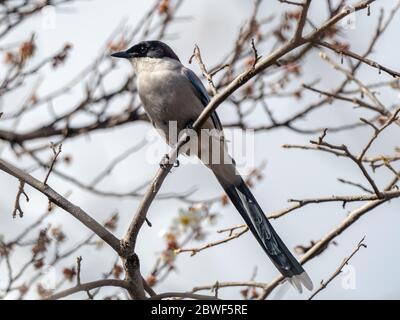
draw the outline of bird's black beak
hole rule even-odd
[[[122,52],[118,52],[111,54],[112,57],[121,58],[129,59],[134,57],[135,56],[131,53],[126,52],[128,51],[120,51]]]

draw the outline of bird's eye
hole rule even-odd
[[[140,49],[139,49],[141,53],[145,53],[146,51],[146,49],[144,45],[140,46]]]

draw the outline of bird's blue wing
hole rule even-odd
[[[193,90],[195,94],[199,99],[202,103],[204,107],[207,106],[211,99],[206,89],[201,81],[197,76],[192,70],[186,68],[182,68],[182,72],[184,76],[188,79],[192,86]],[[223,131],[222,130],[222,125],[218,116],[216,112],[213,112],[210,117],[211,118],[216,129]]]
[[[188,79],[193,87],[194,91],[196,95],[200,100],[205,107],[209,102],[210,98],[206,89],[199,78],[197,76],[192,70],[183,67],[182,71],[183,75]]]

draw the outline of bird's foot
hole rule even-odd
[[[181,131],[180,133],[180,137],[185,136],[186,138],[185,143],[189,142],[190,138],[197,134],[196,133],[193,128],[194,121],[190,121],[188,122],[187,122],[185,126]]]
[[[168,154],[165,154],[163,158],[160,162],[160,167],[163,169],[165,169],[172,164],[170,160],[171,160]],[[174,162],[173,167],[179,167],[180,163],[178,159],[176,159],[175,164]]]
[[[161,166],[159,167],[163,169],[167,168],[170,163],[170,159],[168,154],[165,154],[159,164]]]

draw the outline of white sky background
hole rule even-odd
[[[398,228],[400,222],[398,198],[367,214],[336,239],[337,246],[332,245],[321,256],[304,265],[316,285],[331,274],[365,234],[368,247],[352,259],[351,264],[355,271],[355,289],[345,290],[341,284],[343,277],[339,276],[317,298],[369,299],[400,298],[400,277],[396,274],[400,267],[400,260],[397,245],[400,239]],[[339,183],[335,178],[342,177],[350,180],[364,182],[358,170],[350,161],[336,158],[328,154],[281,149],[281,144],[288,143],[307,144],[311,136],[293,134],[284,129],[257,134],[255,144],[255,164],[268,160],[264,180],[256,185],[253,191],[261,206],[267,213],[287,207],[287,199],[349,194],[360,194],[358,190]],[[74,44],[71,55],[66,64],[55,71],[43,72],[44,81],[40,88],[39,95],[56,89],[94,59],[110,34],[125,17],[132,25],[145,13],[152,1],[115,1],[98,0],[78,2],[57,13],[56,30],[41,30],[38,34],[38,59],[58,50],[67,42]],[[200,46],[205,64],[212,66],[228,51],[239,29],[252,10],[252,0],[186,0],[177,16],[192,16],[190,20],[174,24],[168,34],[172,35],[168,42],[186,65],[196,43]],[[183,253],[178,260],[178,273],[172,273],[161,285],[154,287],[158,291],[186,291],[195,286],[225,281],[250,280],[254,267],[258,268],[256,280],[266,282],[278,275],[276,270],[252,236],[248,234],[221,246],[202,252],[192,257]],[[140,142],[149,128],[149,124],[136,124],[93,133],[89,136],[76,138],[63,145],[63,154],[71,154],[74,160],[70,166],[61,165],[59,169],[84,181],[89,181],[110,161],[128,147]],[[348,204],[344,211],[339,204],[309,205],[273,222],[278,232],[290,248],[318,239],[341,222],[349,211],[361,205]],[[98,198],[65,182],[52,175],[50,184],[61,194],[74,190],[69,199],[102,222],[115,210],[119,210],[121,219],[116,235],[122,237],[139,201],[128,199]],[[154,227],[143,226],[139,238],[137,252],[141,260],[141,272],[146,276],[155,262],[157,251],[164,247],[164,241],[159,235],[161,230],[168,228],[171,220],[184,204],[164,200],[153,203],[148,216]],[[31,201],[26,206],[24,219],[13,219],[11,214],[18,183],[16,179],[0,173],[1,213],[0,233],[6,237],[25,227],[46,209],[47,201],[42,195],[28,188]],[[198,187],[197,199],[223,193],[211,173],[200,165],[186,165],[175,170],[167,178],[162,188],[162,192],[187,190],[194,186]],[[152,177],[158,165],[145,163],[142,152],[130,157],[101,184],[102,189],[125,192]],[[349,104],[335,102],[331,107],[326,107],[306,118],[300,125],[311,128],[352,123],[365,113],[359,110],[353,110]],[[372,58],[388,67],[399,70],[398,31],[400,20],[398,15],[388,30],[380,39]],[[379,5],[372,5],[370,18],[363,12],[357,14],[357,29],[345,31],[345,36],[355,52],[363,52],[367,46],[374,30],[379,12]],[[114,263],[114,256],[107,247],[100,251],[89,247],[82,250],[83,261],[82,282],[95,280]],[[317,87],[329,90],[342,80],[318,56],[317,50],[307,58],[303,81],[324,77]],[[68,214],[58,210],[51,220],[53,225],[62,225],[71,241],[78,241],[87,235],[88,231]],[[329,135],[329,140],[337,144],[345,143],[356,149],[370,138],[370,129],[365,128],[355,131]],[[318,100],[318,96],[309,94],[302,101],[269,99],[278,116],[285,116],[294,106],[298,111],[309,102]],[[240,216],[231,205],[224,208],[214,207],[220,214],[218,226],[210,229],[210,240],[215,236],[213,230],[242,223]],[[370,153],[391,152],[398,141],[398,130],[387,130],[373,146]],[[32,31],[40,30],[41,18],[37,16],[19,27],[6,41],[11,42],[28,38]],[[260,11],[261,18],[287,7],[274,0],[265,0]],[[363,81],[391,80],[385,73],[379,76],[375,69],[364,67],[362,73]],[[323,21],[322,1],[313,1],[310,15],[315,24]],[[76,90],[56,103],[55,110],[63,111],[63,104],[69,105],[79,97],[80,91]],[[35,112],[19,125],[19,130],[24,131],[42,122]],[[3,103],[4,112],[22,103],[23,95],[15,95]],[[222,123],[233,119],[232,108],[222,105],[218,110]],[[381,99],[390,106],[399,102],[399,96],[386,94]],[[239,298],[238,289],[223,289],[222,297]],[[129,63],[119,62],[118,66],[121,78],[130,71]],[[248,122],[259,124],[266,116],[261,112],[256,112]],[[379,0],[379,4],[390,10],[397,1],[391,0]],[[300,296],[291,288],[284,298],[307,298],[308,294]],[[75,263],[75,256],[57,266],[60,270]],[[2,156],[15,160],[7,148],[2,151]],[[29,257],[29,252],[15,258],[22,263]],[[268,55],[267,48],[259,48],[259,54]],[[110,81],[116,83],[120,80],[115,75]],[[0,267],[0,283],[5,270]],[[37,172],[37,177],[44,176],[45,172]],[[198,74],[198,68],[195,63],[192,67]],[[108,289],[101,292],[108,293],[115,291]],[[27,162],[19,161],[20,168]],[[338,61],[339,57],[329,54]]]

